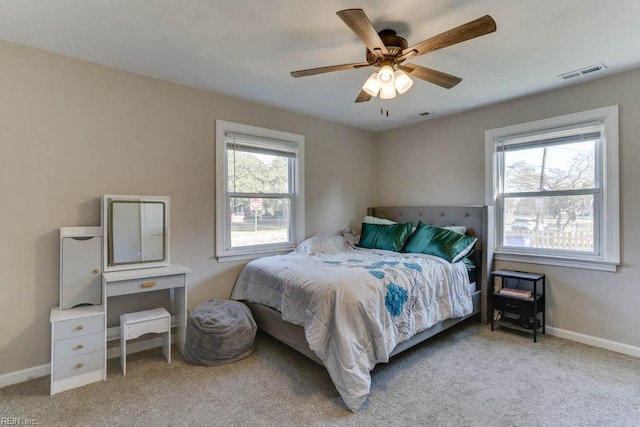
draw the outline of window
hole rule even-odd
[[[252,258],[290,251],[304,236],[304,198],[303,194],[304,160],[304,136],[217,120],[216,125],[216,178],[217,182],[216,209],[216,254],[219,261],[230,261]]]
[[[618,107],[613,106],[574,114],[485,131],[487,204],[495,205],[495,259],[614,271],[619,263],[619,200],[618,177]]]

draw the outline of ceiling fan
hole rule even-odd
[[[462,79],[452,75],[415,64],[404,63],[407,59],[412,58],[496,31],[496,24],[492,17],[487,15],[425,40],[409,47],[406,39],[398,36],[394,30],[387,29],[377,32],[368,17],[362,9],[346,9],[336,13],[345,23],[366,45],[366,61],[294,71],[289,74],[295,78],[331,72],[372,66],[381,68],[367,79],[355,102],[365,102],[378,95],[383,99],[395,98],[396,93],[403,93],[410,88],[413,82],[409,76],[421,79],[448,89],[458,84]]]

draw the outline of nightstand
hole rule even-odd
[[[539,329],[545,335],[545,296],[546,278],[544,274],[531,273],[519,271],[505,270],[496,270],[491,273],[493,294],[492,300],[494,312],[491,318],[491,330],[494,331],[494,324],[522,331],[533,332],[533,341],[537,343],[537,333]],[[496,278],[500,278],[501,283],[499,289],[496,289]],[[496,321],[496,311],[499,317]]]

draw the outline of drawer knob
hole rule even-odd
[[[100,273],[100,269],[97,268],[93,270],[93,273],[96,274]]]
[[[83,329],[83,325],[79,325],[75,328],[78,330],[82,330]]]
[[[156,282],[145,282],[140,285],[144,288],[148,288],[152,287],[156,285]]]
[[[78,362],[80,363],[77,363],[76,367],[78,368],[82,368],[84,365],[84,363],[82,362]]]
[[[78,344],[76,348],[78,349],[82,349],[84,347],[83,344]]]

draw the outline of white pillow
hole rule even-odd
[[[350,246],[355,248],[359,242],[360,236],[361,235],[357,233],[350,228],[348,228],[344,230],[342,234],[345,238],[347,242]]]
[[[454,232],[455,232],[459,234],[465,235],[467,230],[466,226],[448,226],[444,227],[440,227]]]
[[[365,216],[363,220],[364,223],[374,224],[389,225],[397,224],[397,222],[390,220],[376,217],[372,216]]]
[[[335,234],[317,234],[302,242],[293,252],[311,255],[318,254],[334,254],[347,251],[350,247],[345,237]]]

